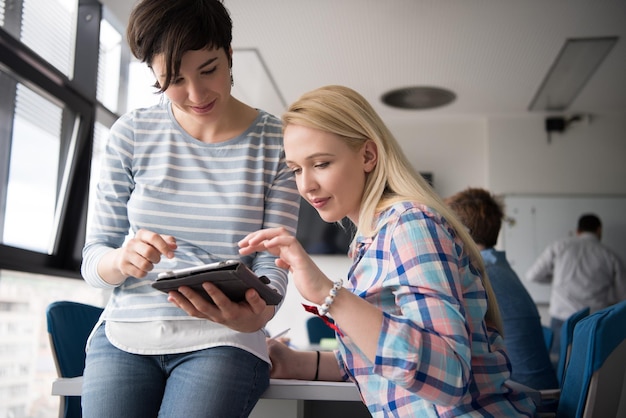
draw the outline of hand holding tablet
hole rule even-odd
[[[210,297],[202,287],[202,283],[211,282],[216,286],[234,302],[240,302],[245,300],[245,292],[251,288],[255,289],[268,305],[276,305],[282,300],[282,296],[269,286],[269,279],[264,276],[259,277],[255,274],[244,264],[236,260],[228,260],[220,262],[180,269],[161,273],[152,285],[156,289],[166,293],[172,290],[176,290],[181,286],[188,286],[200,294],[210,303],[214,303]]]

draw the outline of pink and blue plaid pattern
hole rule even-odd
[[[340,339],[338,358],[348,377],[356,381],[373,417],[498,417],[533,416],[534,406],[531,400],[523,394],[512,393],[503,384],[510,375],[510,363],[505,353],[502,337],[493,329],[487,329],[483,319],[487,308],[486,294],[478,272],[471,263],[454,231],[441,216],[424,206],[400,202],[380,215],[379,224],[385,225],[374,238],[358,237],[349,278],[348,289],[384,310],[383,330],[379,338],[377,359],[373,365],[346,336]]]

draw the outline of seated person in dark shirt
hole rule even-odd
[[[504,327],[504,341],[512,367],[511,380],[515,381],[538,390],[558,388],[558,382],[545,343],[538,309],[528,292],[506,259],[505,252],[494,250],[504,215],[502,206],[487,190],[476,188],[469,188],[448,198],[446,202],[469,230],[470,234],[480,249],[488,276],[497,299]]]

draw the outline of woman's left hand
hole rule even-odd
[[[264,327],[273,316],[275,312],[275,307],[267,305],[254,289],[249,289],[246,293],[246,300],[241,302],[233,302],[213,284],[206,282],[203,287],[215,304],[210,303],[194,290],[186,286],[182,286],[176,291],[169,291],[168,300],[192,316],[209,320],[226,326],[240,332],[254,332]]]

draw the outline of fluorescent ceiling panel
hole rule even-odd
[[[617,41],[618,37],[603,37],[599,38],[580,38],[568,39],[565,43],[531,103],[529,107],[530,111],[562,111],[567,109],[608,54]]]

